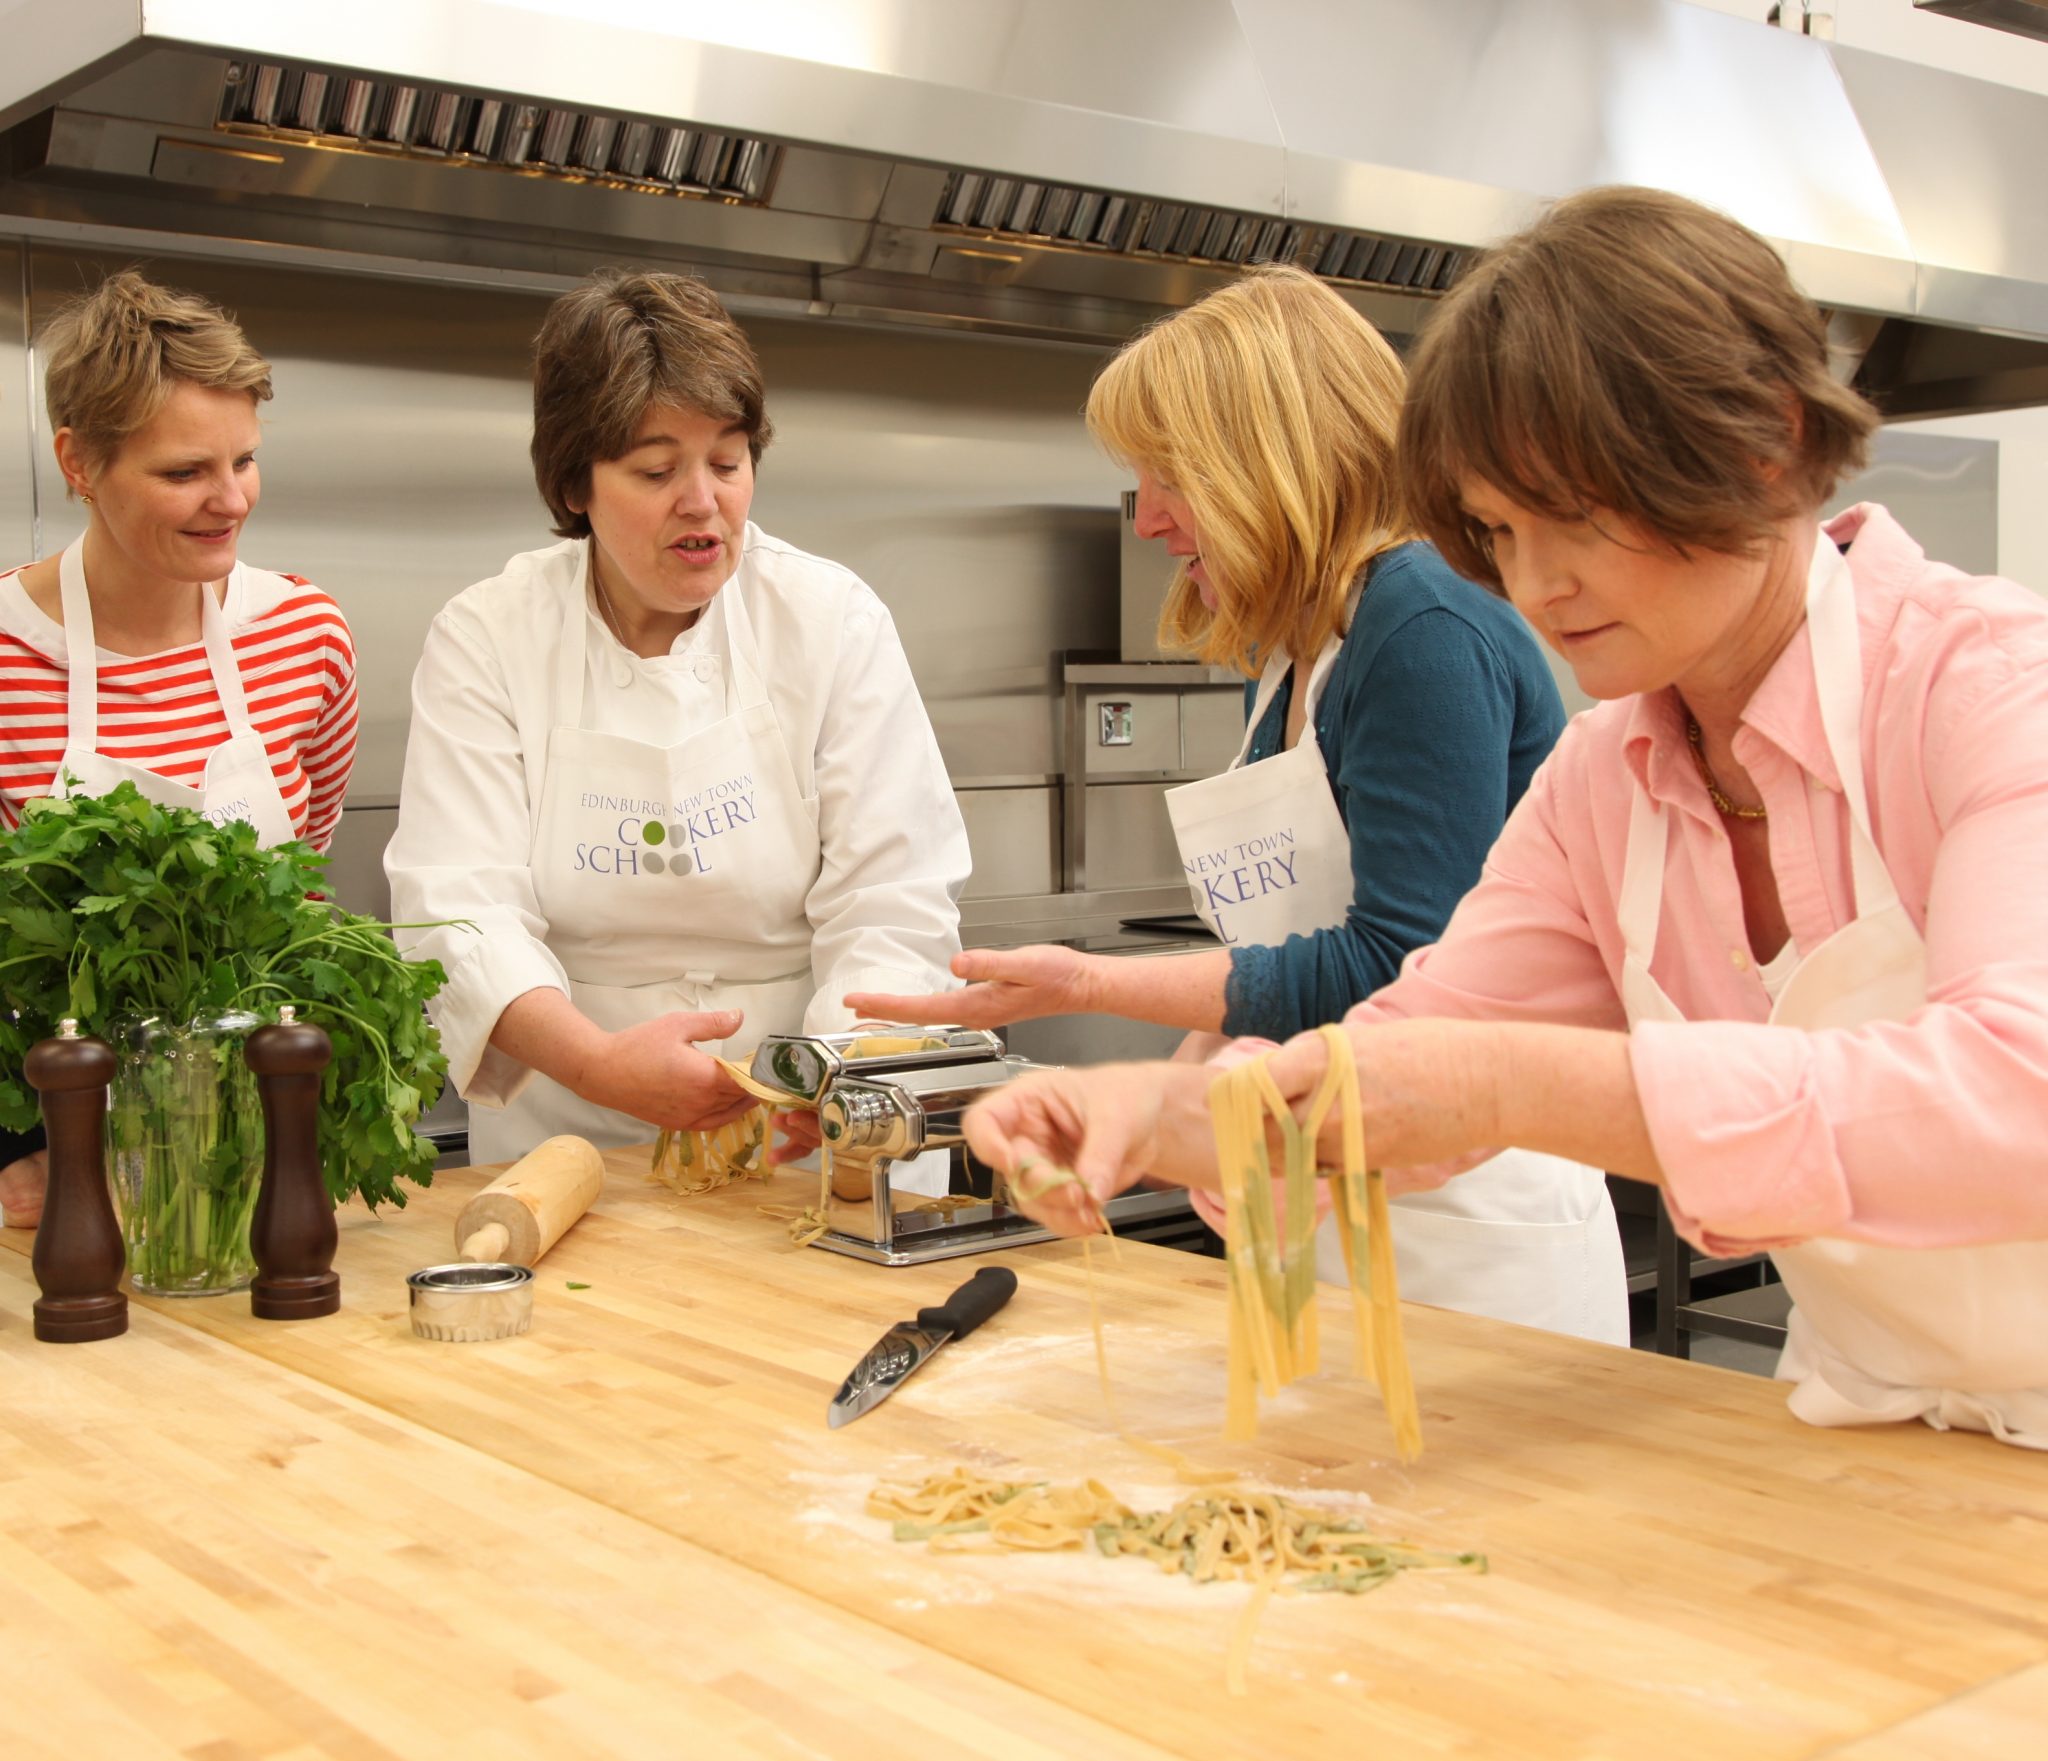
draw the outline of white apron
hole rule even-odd
[[[202,590],[202,637],[230,737],[209,753],[199,786],[191,786],[98,752],[97,649],[79,538],[61,554],[60,589],[66,644],[68,707],[66,746],[52,785],[52,795],[102,796],[126,780],[153,804],[198,811],[217,825],[240,819],[252,823],[264,848],[290,842],[297,836],[261,736],[253,729],[223,610],[209,587]],[[230,594],[242,570],[239,561],[229,579]]]
[[[1778,1374],[1797,1384],[1789,1403],[1797,1417],[1819,1426],[1922,1419],[1935,1428],[1986,1431],[2009,1443],[2048,1450],[2048,1339],[2042,1324],[2048,1293],[2048,1243],[2026,1242],[1951,1249],[1893,1249],[1833,1239],[1818,1239],[1771,1253],[1795,1305]],[[1862,680],[1854,594],[1845,561],[1823,534],[1817,541],[1808,587],[1808,627],[1822,722],[1850,815],[1855,917],[1797,963],[1771,1011],[1771,1024],[1817,1032],[1906,1019],[1927,1002],[1924,943],[1900,901],[1872,837],[1861,763]],[[1624,940],[1623,1000],[1630,1021],[1685,1019],[1650,974],[1662,902],[1669,811],[1635,791],[1618,913]]]
[[[589,610],[588,544],[556,668],[561,720],[550,733],[544,774],[533,801],[532,873],[551,948],[569,976],[571,1002],[602,1029],[616,1032],[673,1011],[740,1010],[744,1023],[732,1040],[699,1042],[710,1052],[747,1051],[766,1033],[798,1031],[814,989],[807,945],[800,964],[768,945],[800,922],[822,858],[814,804],[805,801],[766,688],[737,578],[721,591],[729,643],[725,717],[677,744],[662,745],[582,728]],[[473,1162],[510,1161],[551,1135],[571,1133],[605,1146],[647,1141],[655,1128],[625,1113],[595,1106],[538,1072],[510,1105],[470,1108],[470,1151]]]
[[[1629,1342],[1626,1277],[1611,1199],[1601,1172],[1537,1151],[1507,1150],[1433,1191],[1396,1198],[1395,1256],[1403,1298],[1620,1345]],[[1355,893],[1350,840],[1337,806],[1314,730],[1315,710],[1341,647],[1340,637],[1328,643],[1306,680],[1302,735],[1295,746],[1248,765],[1251,740],[1290,664],[1282,654],[1263,673],[1244,742],[1231,767],[1221,775],[1167,791],[1166,801],[1198,912],[1227,945],[1281,945],[1289,936],[1339,926]],[[1326,1218],[1316,1237],[1317,1275],[1330,1283],[1346,1281],[1334,1219]]]

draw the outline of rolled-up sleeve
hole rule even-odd
[[[429,1007],[449,1061],[451,1083],[467,1100],[493,1106],[507,1105],[531,1079],[532,1070],[489,1045],[500,1014],[518,996],[540,987],[568,991],[567,975],[545,940],[548,926],[537,901],[531,868],[530,788],[534,788],[501,665],[459,605],[443,612],[430,630],[415,677],[398,827],[385,854],[394,919],[400,926],[442,922],[443,928],[399,928],[399,942],[410,953],[442,962],[448,981]]]
[[[1937,1247],[2048,1237],[2048,887],[2048,668],[2036,657],[2000,656],[1936,682],[1912,771],[1921,769],[1937,832],[1924,926],[1927,1002],[1904,1019],[1819,1031],[1725,1021],[1642,1025],[1630,1049],[1636,1081],[1679,1228],[1714,1250],[1729,1251],[1824,1235],[1900,1247]]]
[[[1591,923],[1579,870],[1591,866],[1592,850],[1569,851],[1559,832],[1559,780],[1566,764],[1561,753],[1538,769],[1487,858],[1479,883],[1461,900],[1439,940],[1409,956],[1398,978],[1348,1013],[1348,1022],[1434,1017],[1618,1028],[1626,1025],[1619,997]]]
[[[909,992],[951,988],[950,960],[960,947],[957,900],[971,867],[964,822],[905,654],[886,608],[864,588],[849,598],[829,700],[821,717],[814,763],[822,867],[805,900],[812,931],[812,973],[817,988],[804,1020],[807,1031],[842,1028],[852,1020],[840,1000],[850,990]]]

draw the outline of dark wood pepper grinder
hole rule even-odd
[[[80,1035],[76,1019],[62,1020],[57,1036],[37,1043],[23,1061],[26,1078],[38,1092],[47,1136],[48,1181],[44,1207],[32,1248],[32,1270],[43,1294],[33,1305],[33,1330],[38,1341],[63,1343],[86,1342],[119,1336],[129,1328],[128,1297],[118,1288],[125,1265],[125,1251],[105,1171],[104,1137],[108,1087],[117,1065],[111,1048],[99,1039]]]
[[[317,1025],[297,1023],[292,1005],[281,1006],[278,1023],[250,1033],[243,1054],[257,1081],[265,1123],[265,1161],[251,1228],[251,1250],[257,1269],[251,1292],[252,1315],[269,1321],[314,1318],[335,1313],[340,1305],[340,1276],[330,1268],[339,1237],[317,1150],[321,1074],[333,1057],[329,1037]]]

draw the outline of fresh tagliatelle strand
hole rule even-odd
[[[1336,1195],[1342,1235],[1355,1243],[1363,1229],[1371,1322],[1370,1340],[1361,1334],[1360,1349],[1370,1351],[1373,1376],[1378,1383],[1402,1459],[1414,1459],[1423,1449],[1419,1410],[1406,1348],[1399,1301],[1389,1202],[1381,1172],[1366,1168],[1357,1066],[1347,1037],[1340,1026],[1324,1026],[1328,1067],[1336,1073],[1339,1096],[1342,1164]],[[1355,1293],[1359,1274],[1354,1266],[1350,1272]],[[1358,1216],[1362,1196],[1363,1218]]]
[[[1316,1138],[1334,1107],[1340,1118],[1342,1165],[1333,1175],[1334,1195],[1358,1330],[1358,1358],[1379,1385],[1400,1456],[1411,1460],[1421,1449],[1419,1414],[1402,1331],[1389,1213],[1382,1177],[1365,1166],[1362,1111],[1355,1063],[1341,1026],[1323,1027],[1328,1065],[1303,1124],[1297,1122],[1267,1067],[1271,1053],[1221,1074],[1208,1091],[1226,1214],[1230,1369],[1225,1436],[1243,1440],[1256,1433],[1257,1399],[1317,1367],[1317,1335],[1300,1317],[1314,1302],[1303,1281],[1313,1279],[1313,1183]],[[1284,1241],[1274,1220],[1268,1122],[1276,1127],[1284,1150],[1288,1219]]]
[[[1141,1437],[1126,1429],[1119,1416],[1110,1368],[1094,1255],[1097,1235],[1108,1240],[1112,1253],[1120,1253],[1117,1239],[1105,1212],[1073,1170],[1029,1157],[1005,1179],[1012,1197],[1029,1202],[1063,1186],[1075,1185],[1093,1209],[1097,1230],[1081,1238],[1084,1277],[1099,1385],[1106,1417],[1122,1443],[1172,1468],[1181,1484],[1209,1486],[1234,1482],[1238,1476],[1234,1470],[1205,1469],[1182,1452]]]
[[[1246,1582],[1254,1589],[1235,1626],[1225,1666],[1229,1692],[1243,1695],[1250,1642],[1259,1616],[1271,1595],[1310,1592],[1364,1593],[1409,1570],[1486,1571],[1484,1555],[1433,1550],[1378,1536],[1362,1522],[1301,1505],[1270,1492],[1235,1490],[1197,1493],[1162,1511],[1133,1511],[1096,1479],[1067,1484],[1001,1481],[962,1466],[913,1485],[877,1484],[866,1503],[870,1515],[892,1522],[895,1539],[947,1551],[987,1550],[1078,1551],[1091,1545],[1105,1558],[1142,1559],[1197,1583]]]

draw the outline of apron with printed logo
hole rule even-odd
[[[1538,1152],[1509,1149],[1437,1189],[1396,1198],[1395,1248],[1401,1295],[1409,1300],[1618,1344],[1628,1342],[1626,1278],[1612,1202],[1600,1171]],[[1166,801],[1197,911],[1227,946],[1281,945],[1288,937],[1342,925],[1355,896],[1350,837],[1338,810],[1314,728],[1315,709],[1341,649],[1341,637],[1328,643],[1307,678],[1299,743],[1251,764],[1250,743],[1290,662],[1280,654],[1262,676],[1243,746],[1229,771],[1167,792]],[[1326,1218],[1316,1234],[1317,1274],[1330,1283],[1346,1279],[1334,1221]]]
[[[2048,1292],[2048,1242],[2022,1242],[1963,1248],[1903,1250],[1829,1239],[1771,1251],[1794,1305],[1778,1375],[1796,1383],[1790,1409],[1809,1424],[1838,1425],[1922,1419],[1936,1428],[1985,1431],[2009,1443],[2048,1450],[2048,1338],[2042,1327],[2044,1292]],[[1771,1010],[1770,1023],[1815,1032],[1906,1019],[1928,1001],[1924,943],[1897,895],[1871,833],[1861,754],[1862,679],[1854,594],[1845,561],[1823,534],[1817,539],[1807,597],[1809,640],[1823,728],[1851,817],[1853,918],[1797,964]],[[1632,805],[1619,912],[1624,941],[1623,999],[1631,1023],[1685,1019],[1649,972],[1660,918],[1670,809],[1657,807],[1638,787]]]
[[[230,737],[209,753],[199,786],[190,786],[98,751],[97,653],[90,601],[84,574],[82,537],[61,553],[60,590],[66,645],[68,707],[67,742],[52,785],[52,795],[99,796],[128,781],[147,799],[161,806],[196,810],[217,825],[239,820],[252,824],[263,847],[277,846],[297,837],[262,738],[253,728],[224,613],[209,587],[202,590],[202,638]],[[231,594],[242,569],[238,561],[227,585]]]
[[[797,1031],[813,992],[805,902],[822,860],[815,800],[804,795],[769,697],[737,576],[722,591],[729,650],[724,718],[675,745],[658,744],[583,728],[589,601],[587,543],[556,669],[558,713],[533,809],[532,875],[550,947],[569,976],[571,1001],[599,1027],[614,1032],[675,1011],[739,1009],[744,1023],[730,1042],[700,1041],[701,1049],[730,1056],[751,1049],[765,1033]],[[620,1111],[597,1107],[538,1072],[509,1106],[470,1108],[471,1157],[477,1163],[514,1159],[550,1135],[570,1133],[607,1146],[647,1141],[655,1128]]]

